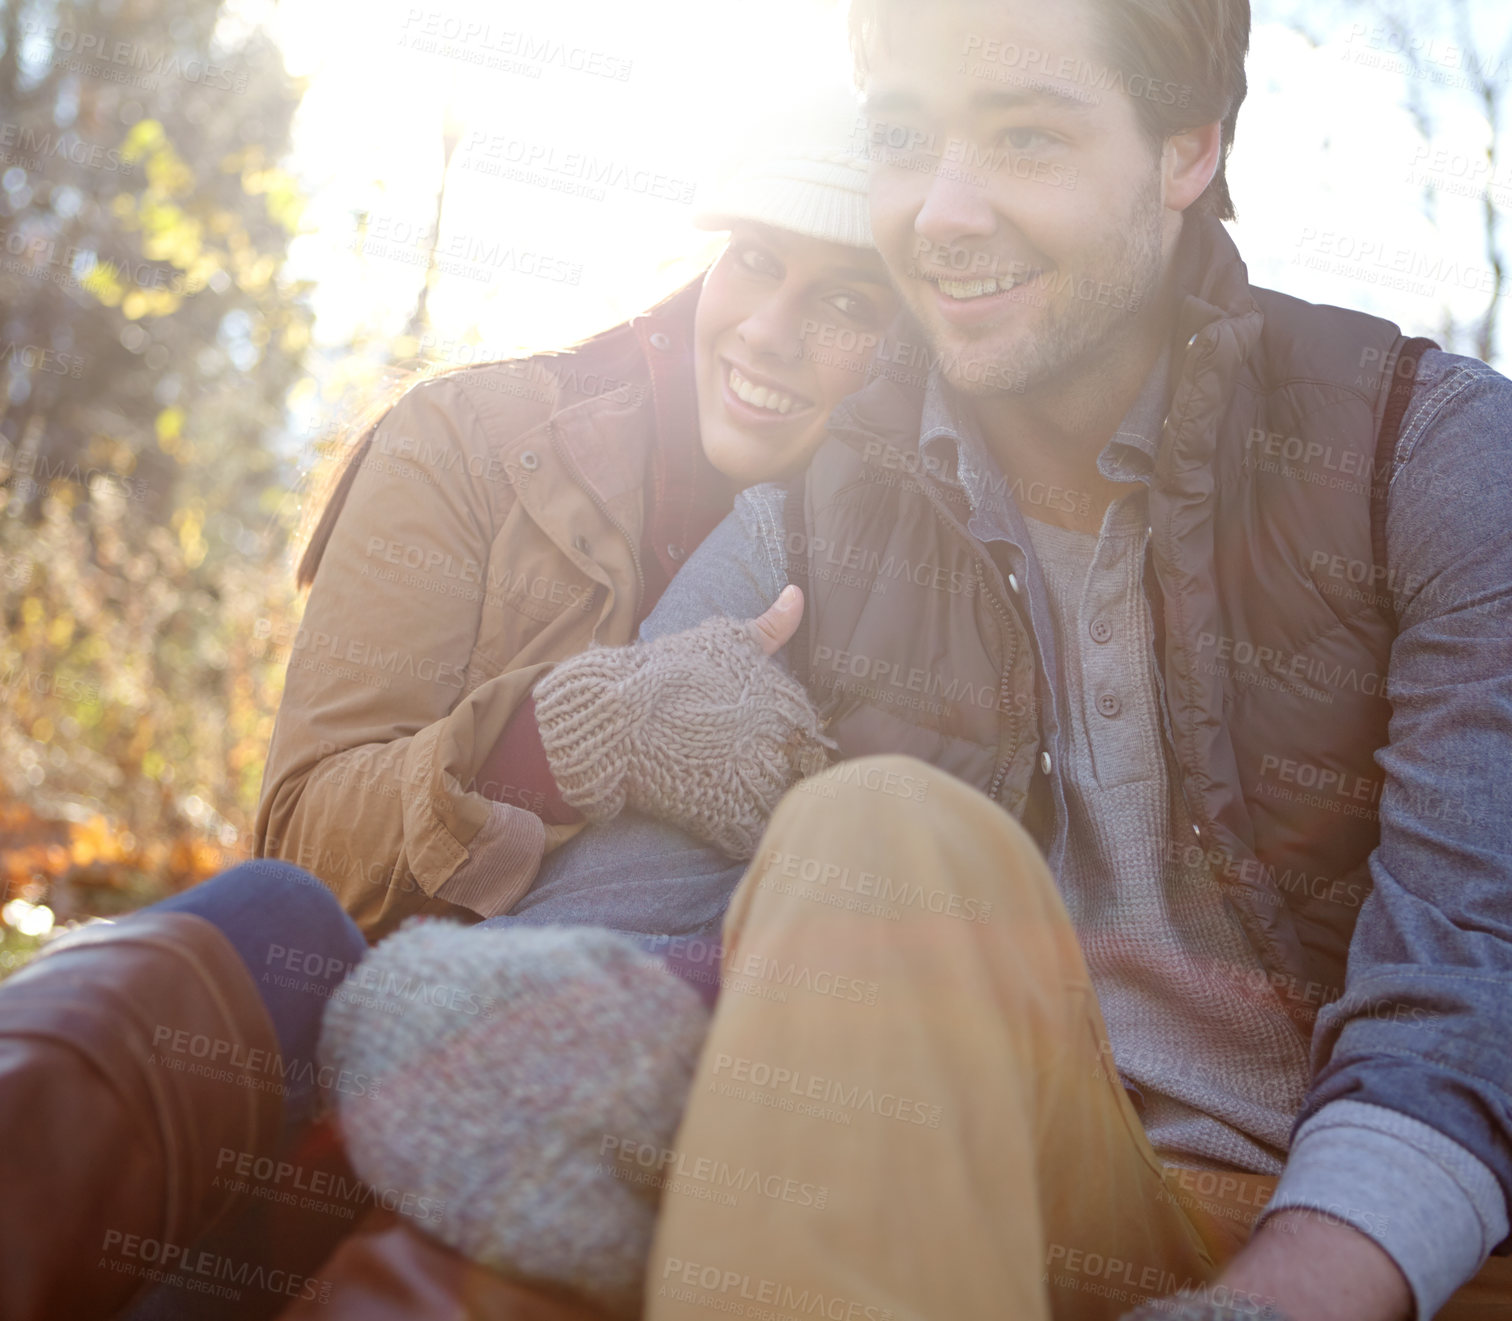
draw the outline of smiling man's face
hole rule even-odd
[[[1168,252],[1179,232],[1180,218],[1164,204],[1160,152],[1142,130],[1129,95],[1109,88],[1096,11],[1083,0],[1047,5],[1020,0],[944,0],[936,6],[899,6],[886,34],[867,51],[872,220],[878,247],[905,302],[925,329],[953,386],[978,395],[1072,381],[1150,322]]]

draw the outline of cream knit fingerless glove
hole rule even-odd
[[[831,742],[820,735],[818,714],[802,686],[765,655],[746,624],[717,617],[677,635],[617,648],[595,648],[560,663],[534,687],[535,713],[548,760],[564,799],[591,820],[610,819],[627,805],[686,830],[738,859],[752,856],[768,818],[782,794],[795,780],[826,768]]]

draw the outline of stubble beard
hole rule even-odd
[[[1065,273],[1052,274],[1023,287],[1028,297],[1038,293],[1052,300],[1039,321],[1004,342],[995,342],[990,328],[978,342],[950,343],[950,329],[936,330],[935,352],[941,356],[941,369],[948,383],[963,395],[981,398],[1010,393],[1023,394],[1097,371],[1099,359],[1115,351],[1116,344],[1153,305],[1163,273],[1162,228],[1163,210],[1158,176],[1152,176],[1119,224],[1108,229],[1103,259],[1067,278]],[[1090,291],[1092,296],[1080,296],[1079,290]]]

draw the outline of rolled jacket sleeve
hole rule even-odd
[[[1464,1282],[1479,1270],[1493,1246],[1507,1235],[1508,1223],[1502,1192],[1490,1170],[1469,1152],[1434,1129],[1398,1111],[1346,1100],[1332,1103],[1313,1116],[1296,1135],[1282,1179],[1261,1220],[1288,1208],[1308,1209],[1365,1234],[1390,1255],[1410,1285],[1420,1321],[1432,1317]]]

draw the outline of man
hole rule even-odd
[[[1179,1316],[1373,1321],[1442,1315],[1512,1315],[1506,1271],[1487,1254],[1506,1251],[1512,1170],[1512,887],[1503,779],[1512,745],[1511,389],[1489,366],[1439,352],[1381,320],[1253,288],[1220,220],[1233,213],[1223,172],[1245,86],[1247,0],[858,0],[852,26],[867,93],[877,244],[930,349],[924,389],[882,378],[847,405],[803,484],[749,493],[685,568],[644,630],[657,638],[711,615],[756,616],[787,580],[806,586],[806,613],[787,652],[845,762],[791,792],[773,817],[725,919],[724,990],[689,1100],[648,1277],[649,1315],[1116,1316],[1184,1291]],[[567,764],[551,715],[572,683],[566,666],[538,706],[554,769]],[[791,603],[765,618],[781,639],[797,625]],[[753,366],[794,346],[750,342]]]

